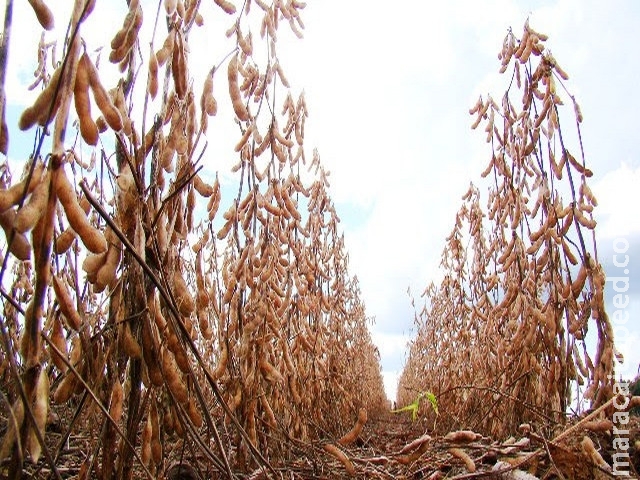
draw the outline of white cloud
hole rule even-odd
[[[385,392],[388,399],[392,402],[396,401],[397,395],[397,389],[398,381],[402,370],[385,370],[383,373],[383,380]]]
[[[640,166],[633,167],[627,163],[622,163],[619,167],[606,173],[603,177],[592,189],[599,203],[596,212],[596,218],[599,219],[598,234],[600,238],[612,238],[616,236],[626,236],[632,233],[640,231],[640,216],[638,212],[640,205],[640,191],[638,187],[640,183]]]

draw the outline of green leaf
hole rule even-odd
[[[400,408],[401,409],[392,410],[392,413],[400,413],[406,411],[410,411],[412,414],[412,419],[414,422],[417,417],[418,410],[419,406],[419,401],[417,398],[417,400],[407,406]]]
[[[428,392],[424,392],[424,394],[429,401],[436,415],[439,415],[438,408],[437,399],[435,395],[431,392],[427,391]]]
[[[412,403],[406,406],[396,410],[392,410],[392,413],[400,413],[406,411],[410,411],[412,415],[412,421],[415,421],[417,418],[419,407],[419,403],[422,398],[425,397],[428,399],[431,405],[437,416],[438,414],[438,408],[436,396],[430,391],[426,391],[424,392],[420,392]]]

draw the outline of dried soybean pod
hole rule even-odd
[[[107,252],[103,252],[98,254],[89,253],[86,257],[82,264],[82,268],[87,274],[87,280],[91,283],[95,283],[98,271],[106,262]]]
[[[35,13],[38,20],[42,27],[43,28],[48,31],[53,29],[55,25],[53,14],[43,0],[28,0]]]
[[[584,261],[581,265],[577,275],[571,286],[571,290],[574,298],[578,299],[578,297],[582,291],[588,276],[588,271],[586,267]]]
[[[202,415],[198,409],[193,397],[192,397],[188,403],[186,408],[189,418],[196,428],[200,428],[203,423],[203,419]]]
[[[64,356],[64,358],[68,360],[68,350],[61,322],[58,315],[54,315],[52,325],[50,336],[51,338],[51,342]],[[55,366],[62,372],[66,372],[68,367],[62,357],[51,348],[50,349],[50,356]]]
[[[152,50],[150,54],[148,70],[148,92],[153,100],[157,96],[158,90],[158,68],[159,70],[158,61],[155,52]]]
[[[141,460],[144,465],[149,465],[151,458],[152,452],[151,448],[152,430],[151,418],[152,417],[148,416],[142,433],[141,442]]]
[[[19,119],[18,126],[22,131],[27,130],[37,123],[43,126],[55,117],[57,111],[60,105],[60,101],[56,93],[60,80],[62,69],[60,65],[54,72],[48,84],[40,93],[32,105],[26,108],[21,115]],[[51,109],[51,116],[48,115]]]
[[[17,433],[21,428],[24,418],[24,404],[20,398],[18,398],[11,407],[11,412],[8,416],[8,425],[7,430],[4,435],[0,449],[0,458],[5,459],[10,456],[17,438]]]
[[[164,5],[166,13],[166,15],[170,17],[175,13],[177,5],[177,0],[164,0]]]
[[[50,188],[50,174],[47,173],[34,190],[26,204],[17,212],[14,222],[14,227],[17,232],[24,233],[30,230],[35,226],[37,222],[45,212],[48,200]]]
[[[175,89],[177,95],[179,99],[184,99],[186,95],[188,87],[187,83],[187,65],[185,55],[185,48],[182,34],[178,32],[175,38],[175,45],[173,51],[171,66]]]
[[[245,38],[238,27],[237,33],[237,37],[238,43],[244,55],[248,57],[252,55],[253,52],[252,35],[250,31]]]
[[[293,200],[289,195],[287,189],[282,189],[281,195],[286,209],[291,215],[294,218],[298,221],[301,221],[301,215],[296,205]]]
[[[57,388],[53,396],[53,401],[58,404],[62,404],[67,402],[74,394],[79,384],[81,383],[76,375],[72,371],[68,371],[66,375],[60,383]],[[74,366],[79,372],[81,369],[81,365],[78,364]]]
[[[157,465],[161,465],[163,457],[162,454],[162,448],[160,426],[158,409],[157,405],[157,401],[152,401],[149,415],[150,415],[152,431],[151,438],[151,452],[153,461]]]
[[[8,243],[10,238],[13,238],[8,249],[17,259],[24,261],[29,260],[31,256],[31,244],[25,235],[16,231],[13,227],[16,214],[15,210],[11,209],[0,213],[0,225],[3,229]]]
[[[222,8],[225,13],[230,14],[230,15],[235,13],[236,11],[236,7],[230,2],[226,0],[214,0],[215,4]]]
[[[78,235],[87,249],[93,253],[102,253],[106,251],[108,246],[105,238],[101,231],[92,226],[87,216],[80,206],[73,187],[67,178],[64,170],[61,166],[54,174],[53,178],[55,191],[63,207],[70,225]]]
[[[285,379],[281,373],[270,363],[265,358],[261,358],[259,362],[259,367],[262,374],[269,382],[275,383],[279,383],[283,384],[285,381]]]
[[[183,404],[188,401],[188,392],[185,384],[184,384],[179,371],[172,354],[169,350],[163,348],[162,357],[162,372],[163,370],[165,380],[169,389],[174,396],[176,401]]]
[[[240,152],[247,143],[249,139],[250,135],[251,136],[255,129],[255,124],[251,123],[244,132],[240,139],[237,143],[234,149],[236,152]]]
[[[111,229],[107,229],[107,237],[109,241],[109,245],[104,264],[97,270],[96,277],[96,291],[103,291],[107,286],[111,286],[116,278],[117,269],[120,263],[121,257],[121,245],[120,241],[112,231]]]
[[[162,47],[156,53],[157,62],[159,66],[163,66],[166,62],[169,56],[173,50],[175,39],[175,34],[176,30],[172,29],[166,37]]]
[[[214,192],[214,188],[210,185],[204,182],[200,176],[196,174],[193,180],[193,184],[196,191],[202,196],[207,198],[211,196]]]
[[[93,146],[97,145],[99,135],[98,126],[91,116],[91,107],[89,95],[89,72],[87,62],[91,61],[85,52],[79,60],[76,75],[74,86],[74,102],[79,122],[80,131],[83,138],[86,143]]]
[[[130,12],[133,12],[133,17],[129,24],[125,24],[122,29],[118,32],[117,39],[121,42],[119,46],[111,50],[109,57],[110,62],[115,64],[128,63],[128,58],[137,39],[138,33],[143,22],[143,11],[138,2],[131,2],[130,7]],[[128,14],[125,21],[130,18]]]
[[[61,312],[67,321],[68,327],[78,332],[82,324],[82,320],[79,314],[71,296],[62,280],[55,275],[52,280],[54,290]]]
[[[344,446],[349,444],[355,441],[361,433],[362,429],[368,418],[367,411],[365,408],[360,408],[358,414],[357,420],[353,428],[346,434],[338,440],[338,443]]]
[[[159,347],[152,329],[151,320],[149,317],[143,319],[142,330],[142,347],[143,359],[146,365],[149,380],[153,386],[161,386],[163,382],[162,372],[159,366],[158,359]],[[153,309],[150,305],[150,311]]]
[[[94,96],[94,98],[98,107],[102,113],[107,124],[116,132],[122,130],[123,126],[123,121],[119,112],[101,82],[95,66],[88,57],[86,57],[85,64],[88,76],[89,84]]]
[[[346,470],[348,474],[352,476],[355,475],[355,469],[352,463],[346,455],[346,454],[333,444],[328,443],[323,445],[324,450],[330,454],[342,463]]]
[[[9,417],[8,427],[4,437],[0,451],[0,458],[5,459],[11,455],[15,443],[18,438],[18,431],[26,435],[26,439],[22,437],[24,443],[19,445],[19,450],[22,454],[22,448],[29,452],[31,459],[34,463],[38,461],[41,453],[41,448],[37,439],[36,428],[44,438],[44,430],[46,423],[48,413],[49,381],[47,373],[44,369],[40,369],[37,373],[38,377],[35,381],[35,387],[33,391],[29,393],[29,401],[35,422],[35,425],[30,422],[23,424],[24,418],[24,402],[19,398],[13,403]]]
[[[131,327],[129,321],[123,321],[121,324],[120,336],[121,344],[123,351],[130,357],[134,359],[142,359],[142,349],[131,331]]]
[[[119,422],[122,417],[123,411],[123,405],[124,393],[123,388],[118,378],[116,378],[113,384],[111,395],[109,410],[109,414],[116,423]]]
[[[606,462],[598,451],[597,451],[591,438],[585,435],[581,442],[581,446],[584,453],[588,456],[589,460],[599,467],[611,472],[611,466]]]
[[[131,120],[128,115],[128,111],[124,96],[124,90],[122,84],[109,91],[109,97],[118,111],[120,115],[123,127],[122,131],[126,136],[130,137],[132,134],[132,124]]]
[[[217,175],[213,187],[213,193],[209,199],[207,206],[208,218],[211,222],[215,216],[218,210],[220,203],[221,199],[221,195],[219,181]]]
[[[213,95],[213,77],[214,69],[212,69],[207,75],[204,83],[202,96],[201,99],[201,108],[207,115],[211,116],[215,116],[217,112],[217,103]]]
[[[181,20],[185,18],[185,9],[184,0],[177,0],[176,8],[176,12],[178,16]]]
[[[116,50],[120,48],[123,44],[125,40],[127,33],[132,26],[134,22],[136,13],[137,5],[140,3],[131,1],[129,5],[129,9],[123,21],[123,25],[118,31],[110,42],[110,46],[112,50]]]
[[[469,443],[480,439],[481,435],[469,430],[460,430],[451,432],[445,435],[444,440],[449,442],[456,443]]]
[[[39,163],[35,167],[27,187],[26,178],[6,189],[0,189],[0,212],[3,212],[18,204],[22,198],[26,185],[26,194],[32,193],[41,182],[44,169],[43,164]]]
[[[225,372],[227,367],[228,357],[228,349],[227,345],[224,340],[220,345],[220,350],[218,360],[216,367],[212,373],[212,377],[216,380],[218,380],[223,376]]]
[[[242,99],[240,89],[238,83],[238,55],[236,54],[230,59],[228,67],[228,79],[230,96],[231,98],[234,111],[239,120],[244,121],[248,121],[250,118],[249,113]]]
[[[176,271],[173,278],[174,292],[178,309],[181,314],[187,317],[193,313],[195,309],[195,302],[191,294],[183,277],[179,271]]]
[[[31,459],[36,464],[41,456],[41,447],[36,434],[35,429],[37,429],[41,437],[45,438],[45,429],[48,416],[49,400],[49,378],[46,369],[41,369],[36,383],[35,396],[32,408],[33,415],[35,420],[35,426],[31,426],[27,442],[27,448],[30,453]]]
[[[183,347],[175,333],[171,332],[167,337],[167,345],[174,356],[175,361],[178,367],[183,373],[188,374],[189,372],[189,360]],[[190,320],[186,317],[182,317],[185,319],[185,328],[189,331],[191,331],[191,324]],[[186,326],[187,322],[190,326]]]
[[[174,429],[175,434],[180,438],[184,438],[185,434],[185,429],[183,426],[182,421],[178,414],[176,410],[176,406],[174,404],[172,407],[172,415],[173,419],[172,422]]]
[[[68,227],[61,234],[56,237],[54,244],[54,252],[58,255],[65,254],[71,246],[73,242],[76,238],[76,233],[72,228]]]
[[[472,458],[463,450],[459,448],[449,448],[448,451],[451,455],[463,461],[468,471],[472,473],[476,471],[476,466]]]

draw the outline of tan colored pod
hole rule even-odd
[[[112,418],[114,422],[118,423],[122,417],[123,411],[123,407],[124,393],[122,385],[116,377],[112,388],[110,400],[109,413]]]
[[[35,398],[32,407],[32,411],[35,422],[35,427],[31,425],[27,441],[27,446],[32,462],[37,463],[40,457],[42,450],[36,432],[36,428],[42,438],[45,438],[45,431],[49,408],[49,378],[46,370],[42,369],[39,374],[35,392]]]
[[[149,60],[148,73],[148,86],[147,90],[153,100],[157,96],[158,90],[158,73],[159,67],[157,57],[155,52],[151,51]]]
[[[238,56],[234,55],[229,62],[228,67],[228,80],[230,96],[231,98],[234,111],[239,120],[244,121],[250,120],[250,115],[242,99],[238,81]]]
[[[368,417],[366,408],[360,408],[358,414],[357,420],[353,428],[346,434],[338,440],[338,443],[343,446],[352,443],[357,439],[361,432],[363,427],[366,422]]]
[[[91,105],[89,95],[89,66],[90,60],[88,56],[85,52],[79,60],[74,85],[74,103],[78,117],[80,132],[84,141],[88,144],[93,146],[97,145],[99,137],[99,130],[97,125],[91,115]]]
[[[163,349],[162,356],[162,370],[164,374],[167,385],[177,402],[184,404],[188,401],[188,393],[187,388],[181,377],[182,377],[171,352],[167,349]]]
[[[54,175],[54,187],[58,198],[63,207],[69,223],[73,229],[78,235],[87,249],[93,253],[101,253],[106,252],[108,246],[105,238],[101,231],[92,226],[86,214],[79,204],[75,191],[73,187],[67,178],[64,171],[61,167]]]
[[[58,315],[54,315],[50,336],[51,342],[55,348],[61,352],[64,357],[64,359],[51,348],[49,348],[50,356],[55,366],[62,372],[66,372],[68,368],[65,360],[68,360],[68,349],[62,326],[62,323]]]
[[[86,54],[81,57],[88,76],[89,86],[92,90],[95,101],[103,116],[106,122],[116,133],[123,129],[123,121],[120,113],[106,90],[100,80],[98,72],[93,63]]]
[[[177,305],[181,314],[187,317],[191,315],[195,310],[195,302],[191,294],[185,281],[180,272],[176,271],[173,276],[174,292]]]
[[[151,418],[152,417],[148,416],[144,426],[141,438],[141,455],[140,457],[143,464],[147,466],[150,464],[152,453],[151,447],[152,433],[152,427]]]
[[[69,249],[73,243],[77,236],[75,232],[72,228],[68,227],[56,237],[54,244],[54,252],[59,255],[66,253]]]
[[[108,250],[104,262],[97,271],[95,285],[97,291],[102,291],[107,287],[112,286],[114,281],[116,280],[117,271],[121,258],[121,245],[119,240],[116,241],[109,244]]]
[[[55,275],[52,280],[54,290],[59,306],[61,312],[67,321],[67,325],[73,330],[78,331],[82,324],[82,320],[78,312],[76,305],[67,289],[67,288],[63,281]]]
[[[56,389],[53,395],[53,401],[58,404],[63,404],[67,402],[74,394],[77,388],[77,386],[80,382],[76,375],[69,370],[66,375],[62,380]]]
[[[230,15],[234,14],[236,11],[236,7],[230,2],[226,0],[214,0],[214,3],[220,7],[226,13]]]
[[[120,339],[122,348],[125,353],[130,357],[136,359],[142,359],[142,349],[131,331],[131,327],[128,321],[121,322]]]
[[[11,237],[12,239],[9,250],[15,257],[22,261],[30,260],[31,254],[31,244],[25,235],[16,231],[13,227],[16,214],[15,210],[11,209],[0,213],[0,225],[4,231],[7,243]]]
[[[54,18],[52,13],[48,6],[45,4],[43,0],[27,0],[33,9],[40,24],[44,29],[49,31],[53,29],[55,25]]]
[[[330,454],[342,463],[344,467],[348,474],[352,476],[355,475],[355,469],[352,463],[345,453],[332,443],[328,443],[323,445],[324,450]]]
[[[50,185],[50,174],[47,172],[36,187],[26,203],[17,212],[14,222],[14,227],[17,232],[24,233],[32,229],[44,213],[46,208],[49,197]]]
[[[186,408],[189,418],[196,428],[202,427],[203,423],[203,418],[193,397],[192,397],[188,403]]]
[[[0,189],[0,212],[4,212],[10,208],[17,205],[21,200],[26,188],[26,194],[31,194],[41,182],[44,172],[44,167],[42,163],[38,162],[35,166],[27,187],[26,178],[6,189]]]
[[[61,75],[62,67],[60,65],[54,72],[48,84],[40,93],[32,105],[26,108],[21,115],[19,119],[18,126],[22,131],[27,130],[37,123],[42,126],[51,121],[55,116],[60,106],[60,96],[56,94]],[[51,110],[51,117],[47,116]]]
[[[151,408],[149,413],[151,425],[151,456],[155,465],[160,465],[163,459],[162,450],[161,435],[159,417],[157,402],[152,400],[151,404]]]

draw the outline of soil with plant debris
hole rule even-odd
[[[407,479],[502,479],[506,480],[640,478],[640,417],[633,415],[621,434],[627,435],[629,446],[629,466],[613,470],[613,423],[593,414],[574,419],[562,427],[558,426],[553,438],[547,438],[528,425],[523,425],[518,433],[506,439],[489,438],[468,430],[459,430],[443,435],[431,434],[423,419],[412,420],[410,414],[387,414],[369,420],[354,443],[338,446],[345,456],[342,461],[326,451],[327,442],[302,443],[289,438],[291,457],[284,462],[274,458],[269,459],[270,468],[257,468],[252,472],[233,472],[234,478],[243,479],[281,478],[302,480],[352,478]],[[71,435],[65,442],[62,437],[64,420],[53,414],[50,420],[46,437],[50,454],[57,458],[56,465],[61,478],[87,478],[87,471],[101,472],[99,462],[88,449],[92,441],[89,435]],[[158,479],[179,480],[226,478],[224,472],[219,472],[198,455],[194,456],[184,448],[176,448],[168,454],[162,471],[158,472]],[[34,465],[25,460],[22,478],[56,478],[44,458]],[[585,437],[590,439],[600,457],[595,459],[586,452]],[[0,479],[7,478],[8,464],[2,465]],[[144,474],[135,467],[134,478],[144,478]],[[3,417],[3,431],[7,424]]]

